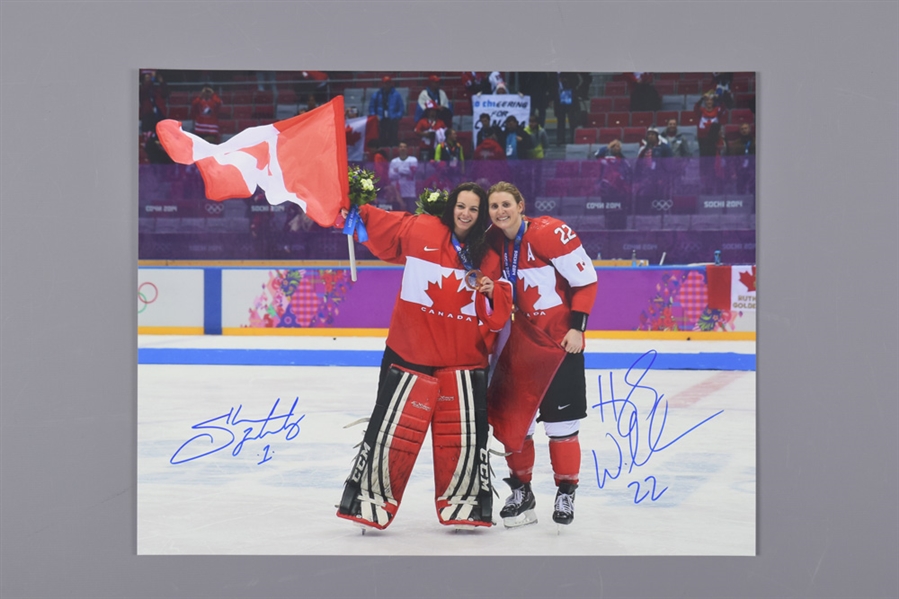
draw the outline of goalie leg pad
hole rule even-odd
[[[438,391],[437,380],[432,377],[391,365],[379,394],[377,401],[351,472],[347,479],[337,516],[380,529],[386,528],[393,519],[399,507],[405,488],[433,415]]]
[[[440,369],[435,373],[440,387],[432,428],[436,507],[439,520],[444,525],[491,526],[493,498],[487,441],[489,436],[486,405],[487,369],[467,370]]]

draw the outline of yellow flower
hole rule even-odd
[[[362,188],[367,191],[371,191],[374,189],[374,185],[370,179],[363,179],[361,183]]]
[[[435,202],[439,200],[440,196],[439,192],[432,192],[429,197],[428,200],[430,202]]]

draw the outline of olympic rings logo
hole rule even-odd
[[[691,252],[699,251],[702,247],[700,243],[696,242],[685,242],[680,245],[680,249],[684,251]]]
[[[138,290],[138,300],[139,304],[138,315],[145,311],[148,305],[156,301],[159,295],[158,288],[151,282],[144,282],[139,285]]]
[[[211,215],[218,214],[222,214],[224,210],[224,206],[220,203],[213,203],[207,202],[205,205],[205,209],[207,213]]]
[[[652,207],[656,210],[661,211],[665,211],[670,210],[673,206],[673,200],[668,199],[666,200],[652,200]]]
[[[539,200],[534,203],[536,208],[539,212],[547,212],[552,210],[556,207],[556,202],[552,200]]]

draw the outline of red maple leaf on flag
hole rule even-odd
[[[460,290],[461,279],[457,277],[455,271],[442,278],[441,286],[429,281],[426,291],[427,295],[432,299],[434,308],[446,313],[456,315],[460,314],[462,308],[473,303],[472,295],[472,291],[465,287]]]
[[[356,144],[361,138],[361,134],[355,131],[348,125],[346,128],[346,142],[347,146],[352,146]]]
[[[746,286],[748,292],[756,292],[756,268],[754,265],[751,270],[751,273],[747,271],[741,272],[739,274],[739,278],[741,282]]]

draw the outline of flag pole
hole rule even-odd
[[[351,277],[352,282],[357,282],[357,277],[356,262],[354,244],[353,235],[352,233],[347,235],[348,248],[350,265]]]

